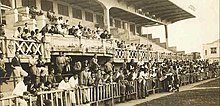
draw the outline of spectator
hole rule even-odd
[[[3,90],[1,88],[4,80],[5,83],[6,81],[7,80],[3,79],[7,74],[7,72],[5,68],[5,62],[3,57],[4,57],[2,52],[0,50],[0,92]]]
[[[71,26],[73,27],[69,29],[69,35],[74,35],[75,33],[75,26]]]
[[[54,16],[55,13],[50,10],[48,11],[47,12],[47,18],[49,18],[49,21],[53,22],[53,21],[57,20],[56,16]]]
[[[35,36],[34,37],[35,41],[40,42],[42,41],[42,38],[43,36],[39,34],[39,29],[35,29]]]
[[[71,83],[73,82],[69,82],[68,77],[65,77],[64,80],[61,81],[58,86],[58,89],[63,90],[67,90],[72,88],[72,84]],[[76,104],[75,95],[75,93],[71,91],[69,91],[70,99],[71,102],[73,106]],[[61,97],[60,99],[62,99]],[[64,103],[64,105],[65,105],[65,104]],[[66,105],[67,105],[67,104],[66,103]]]
[[[88,60],[85,60],[83,63],[82,67],[82,71],[80,73],[80,80],[79,84],[82,85],[87,86],[88,84],[88,73],[89,69],[88,64]]]
[[[28,27],[28,23],[25,23],[25,26],[23,27],[23,31],[27,30],[27,32],[30,32],[30,29]]]
[[[91,72],[95,72],[96,73],[99,67],[100,67],[98,63],[97,55],[96,53],[90,61],[89,66],[91,68],[89,68]]]
[[[21,81],[21,77],[24,76],[28,76],[28,73],[22,69],[20,62],[21,64],[20,60],[19,53],[17,50],[15,53],[15,57],[13,57],[12,61],[11,65],[12,63],[11,67],[12,66],[14,74],[17,79],[17,82],[20,82]]]
[[[82,65],[80,61],[76,61],[78,62],[75,62],[74,67],[73,66],[75,73],[76,71],[76,75],[77,74],[81,73],[82,69]]]
[[[17,99],[18,104],[20,104],[20,106],[28,106],[27,102],[28,101],[24,100],[28,98],[27,85],[30,84],[30,78],[28,77],[24,77],[24,80],[23,81],[19,81],[19,82],[15,87],[12,93],[12,95],[15,95],[20,97],[18,98]]]
[[[37,60],[35,57],[35,55],[32,51],[31,56],[29,59],[29,66],[31,75],[32,81],[35,85],[39,85],[37,84],[40,83],[40,70],[38,70],[37,66],[36,68]]]
[[[22,30],[21,26],[20,28],[19,26],[15,32],[15,33],[14,37],[17,38],[21,38],[23,33]]]
[[[55,76],[55,72],[53,68],[49,71],[49,73],[47,77],[47,82],[50,82],[52,85],[52,87],[55,87],[55,83],[57,82]]]
[[[101,33],[100,38],[105,39],[107,39],[109,34],[110,33],[106,30],[105,29],[103,33]]]
[[[58,57],[56,57],[56,64],[58,73],[61,73],[59,74],[63,73],[64,67],[66,63],[66,58],[64,57],[64,53],[62,52],[60,52]]]
[[[41,29],[40,33],[42,33],[43,37],[47,32],[48,34],[49,28],[48,29],[49,25],[47,24]]]
[[[5,36],[5,32],[4,25],[2,24],[0,24],[0,37]]]
[[[28,29],[24,29],[23,32],[22,36],[21,37],[22,39],[27,40],[31,38],[31,36],[29,32],[28,33]]]

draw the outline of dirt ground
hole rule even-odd
[[[220,95],[219,82],[220,79],[219,78],[213,81],[196,86],[197,87],[194,87],[199,89],[194,90],[189,90],[181,92],[175,93],[171,95],[159,98],[151,101],[136,105],[137,106],[220,106]],[[199,88],[203,88],[206,87],[206,89],[200,89]]]

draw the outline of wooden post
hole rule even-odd
[[[2,23],[2,16],[1,9],[2,3],[1,5],[1,0],[0,1],[0,26]]]

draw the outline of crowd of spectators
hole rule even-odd
[[[143,44],[133,43],[127,44],[125,41],[121,40],[122,41],[114,40],[116,41],[112,44],[114,44],[113,47],[116,48],[133,49],[131,50],[145,50],[152,51],[153,50],[153,46],[150,44]]]
[[[28,28],[28,23],[25,23],[23,29],[22,27],[18,27],[14,35],[15,38],[21,38],[25,40],[35,40],[38,42],[42,41],[42,38],[45,37],[45,34],[48,33],[52,35],[55,34],[59,34],[64,36],[67,35],[71,35],[78,38],[95,39],[111,39],[111,34],[106,30],[100,29],[102,28],[97,27],[94,29],[88,28],[85,26],[81,25],[80,21],[78,25],[71,25],[69,24],[69,20],[64,20],[63,17],[57,17],[53,11],[49,10],[46,15],[49,21],[43,28],[38,28],[36,27],[35,29],[31,30]],[[36,17],[45,14],[40,10],[38,10],[33,6],[29,8],[29,14],[30,14],[32,19],[36,19]]]
[[[20,103],[27,103],[23,98],[24,94],[30,94],[37,95],[37,92],[45,91],[49,91],[59,89],[64,90],[76,88],[81,88],[89,86],[95,86],[113,82],[122,83],[120,84],[121,92],[121,102],[132,98],[127,98],[126,93],[134,89],[134,86],[129,84],[128,82],[133,81],[138,81],[138,98],[144,98],[149,95],[147,91],[148,87],[148,82],[146,81],[153,78],[151,87],[155,88],[157,87],[156,80],[161,81],[163,90],[168,92],[176,90],[178,91],[179,88],[180,76],[189,74],[193,74],[198,75],[201,73],[211,71],[215,76],[218,68],[216,63],[210,64],[206,61],[196,61],[198,60],[190,61],[174,61],[166,59],[163,62],[149,61],[148,62],[142,61],[135,63],[133,59],[129,62],[125,59],[123,63],[120,68],[116,69],[111,59],[105,62],[107,63],[100,65],[96,54],[90,60],[76,61],[66,56],[61,52],[59,56],[51,63],[47,64],[40,55],[37,59],[36,56],[33,52],[29,61],[29,70],[23,70],[18,53],[16,51],[16,56],[12,60],[12,66],[15,76],[18,80],[17,79],[17,84],[13,92],[13,95],[17,95],[23,97],[19,99]],[[76,104],[75,93],[71,91],[72,98],[70,103]],[[85,99],[82,103],[88,103],[90,99],[87,99],[86,95],[83,95]],[[192,80],[200,80],[199,77]]]
[[[157,87],[156,80],[160,80],[162,82],[162,86],[163,90],[168,92],[170,91],[179,90],[180,75],[193,74],[199,75],[199,73],[210,71],[215,75],[218,69],[217,64],[210,64],[206,61],[195,60],[191,61],[182,61],[184,60],[176,61],[166,59],[162,62],[152,61],[148,61],[148,62],[141,60],[135,63],[133,59],[129,62],[125,58],[122,65],[117,69],[115,68],[112,59],[107,60],[104,64],[99,64],[98,58],[96,54],[89,60],[85,60],[77,61],[70,57],[66,57],[64,53],[60,52],[59,56],[57,56],[55,60],[48,64],[43,60],[42,56],[37,56],[33,53],[31,53],[31,56],[28,62],[28,70],[24,70],[21,64],[19,53],[20,52],[16,52],[14,57],[11,62],[11,67],[17,80],[16,86],[12,94],[19,96],[18,102],[23,106],[27,106],[26,97],[29,94],[35,95],[37,98],[37,104],[40,102],[39,97],[36,93],[43,91],[50,91],[59,89],[62,90],[66,90],[76,88],[81,88],[89,86],[94,86],[101,85],[114,82],[120,83],[121,92],[121,100],[122,102],[129,99],[126,95],[128,92],[134,89],[134,87],[128,83],[131,81],[138,81],[138,98],[144,98],[149,95],[147,91],[148,87],[147,88],[148,84],[147,80],[152,79],[152,85],[154,88]],[[53,25],[46,24],[41,30],[37,29],[33,31],[30,30],[27,23],[25,23],[24,27],[18,27],[14,35],[15,38],[21,38],[25,40],[31,39],[42,43],[46,33],[66,35],[72,35],[79,38],[98,39],[111,39],[111,34],[106,30],[102,31],[98,28],[95,30],[91,30],[90,28],[84,27],[79,23],[77,26],[70,26],[67,20],[64,22],[62,17],[56,17],[52,11],[48,11],[47,16],[50,21],[56,21],[57,23]],[[126,48],[138,50],[152,50],[152,45],[148,45],[132,43],[128,45],[123,41],[119,41],[115,40],[114,47],[121,48]],[[33,14],[32,18],[36,18],[36,15],[44,14],[41,11],[37,12],[35,8],[30,8],[30,14]],[[6,73],[4,62],[1,57],[0,72]],[[75,94],[74,92],[70,92],[71,102],[74,105],[76,105]],[[85,98],[82,103],[88,103],[89,99],[84,94]],[[200,80],[199,78],[194,80]]]

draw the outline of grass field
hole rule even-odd
[[[220,106],[220,90],[217,88],[211,89],[203,89],[191,90],[175,93],[171,95],[164,97],[160,98],[147,102],[137,105],[135,106]],[[219,87],[219,79],[206,83],[196,86],[197,88],[200,87]]]

